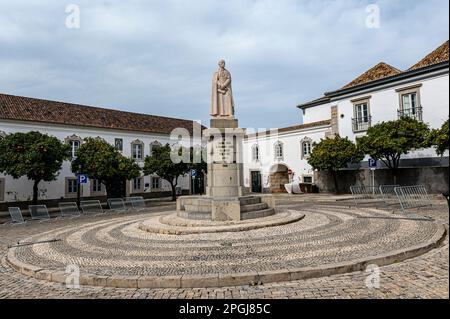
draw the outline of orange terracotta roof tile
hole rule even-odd
[[[344,89],[364,84],[392,76],[396,75],[401,73],[402,71],[398,69],[383,62],[381,62],[376,65],[370,69],[359,76],[351,82],[341,88]]]
[[[173,129],[178,127],[185,128],[192,134],[193,126],[193,122],[188,120],[158,116],[135,113],[102,108],[40,99],[17,96],[4,94],[0,94],[0,119],[38,122],[56,124],[70,125],[133,131],[138,131],[148,133],[155,133],[170,134]]]
[[[413,70],[425,67],[443,62],[448,61],[449,61],[449,42],[448,40],[435,50],[429,54],[420,61],[411,67],[409,70]]]

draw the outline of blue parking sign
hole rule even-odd
[[[197,175],[197,172],[194,168],[191,172],[191,175],[194,179]]]
[[[79,184],[86,184],[88,181],[88,176],[84,174],[78,174],[77,179]]]
[[[371,158],[369,158],[368,163],[369,167],[372,168],[376,168],[377,166],[377,161],[375,159]]]

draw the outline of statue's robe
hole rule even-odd
[[[220,70],[214,73],[212,84],[211,112],[211,116],[234,116],[234,104],[231,85],[231,76],[230,72],[225,69],[224,70]],[[219,89],[219,84],[226,86],[223,90]]]

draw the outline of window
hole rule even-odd
[[[121,138],[116,138],[115,141],[115,147],[118,151],[122,152],[123,150],[123,139]]]
[[[150,144],[150,148],[149,153],[150,151],[150,156],[152,156],[152,152],[154,147],[157,146],[161,146],[161,143],[157,142],[159,141],[155,141]]]
[[[80,146],[80,141],[73,140],[69,142],[70,147],[71,145],[72,158],[75,158],[76,157],[76,153]]]
[[[283,158],[283,144],[281,142],[277,142],[275,145],[275,158],[279,160],[282,160]]]
[[[313,180],[312,176],[303,176],[303,183],[305,183],[312,184]]]
[[[355,132],[366,131],[371,125],[370,107],[369,102],[370,97],[367,97],[363,99],[354,100],[352,101],[354,105],[354,116],[352,120],[352,125],[354,133]]]
[[[152,177],[152,189],[160,189],[161,187],[161,181],[159,177]]]
[[[309,142],[304,142],[303,145],[303,156],[309,156],[311,152],[311,143]]]
[[[312,139],[307,137],[306,137],[301,140],[301,158],[303,159],[309,157],[310,154],[312,149]]]
[[[252,160],[255,161],[259,161],[260,157],[259,156],[259,146],[257,145],[253,145],[252,150]]]
[[[132,158],[136,160],[142,160],[143,158],[143,151],[144,145],[142,141],[136,140],[131,143],[132,154]]]
[[[71,151],[72,159],[76,157],[76,153],[80,146],[82,141],[81,137],[80,137],[76,135],[73,135],[65,138],[65,142],[70,145],[71,149]]]
[[[421,84],[404,88],[396,90],[399,94],[399,98],[400,108],[398,111],[398,116],[399,118],[404,116],[411,117],[419,121],[422,121],[422,108],[420,102],[420,90]]]
[[[91,182],[91,195],[103,195],[103,190],[104,188],[100,180],[96,179],[92,179]]]
[[[5,200],[5,180],[4,178],[0,178],[0,202],[6,201]]]
[[[78,188],[78,183],[76,178],[66,178],[65,197],[75,197],[77,196]]]
[[[141,177],[137,178],[134,178],[133,181],[133,193],[136,193],[143,192],[143,178]]]
[[[417,93],[409,93],[407,94],[402,94],[402,101],[401,108],[403,115],[402,113],[403,116],[416,117],[418,111],[417,98]]]

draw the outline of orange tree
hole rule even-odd
[[[314,143],[311,153],[308,159],[308,163],[315,169],[322,171],[328,171],[332,175],[334,183],[335,191],[337,193],[339,192],[337,174],[340,169],[347,167],[348,163],[359,163],[365,156],[359,151],[354,143],[347,138],[343,138],[336,134],[333,138],[327,138],[323,139],[318,143]]]
[[[167,181],[170,184],[172,193],[172,200],[176,201],[176,188],[180,177],[188,173],[192,169],[191,156],[187,157],[186,161],[182,160],[180,155],[184,152],[189,152],[186,148],[180,147],[172,147],[168,144],[161,146],[154,146],[152,149],[152,155],[145,158],[144,171],[145,175],[155,174]],[[179,161],[174,161],[174,158],[179,158]]]
[[[366,135],[361,137],[357,138],[357,145],[364,153],[369,155],[373,158],[382,162],[391,170],[395,185],[397,182],[397,176],[401,155],[406,154],[412,150],[430,146],[427,140],[429,133],[428,125],[409,117],[403,117],[398,120],[383,122],[377,124],[369,128]]]
[[[63,161],[70,158],[70,146],[61,142],[58,138],[34,131],[24,133],[16,133],[10,134],[0,140],[0,172],[11,176],[16,179],[24,176],[33,181],[33,204],[36,204],[38,200],[38,184],[42,181],[50,182],[56,179],[62,166]]]
[[[114,146],[109,144],[104,140],[100,138],[92,138],[90,137],[85,139],[77,151],[76,156],[72,163],[72,171],[75,173],[81,173],[85,174],[91,179],[97,179],[105,185],[108,197],[123,197],[125,190],[123,186],[126,180],[130,180],[140,176],[140,167],[135,161],[122,155]]]

